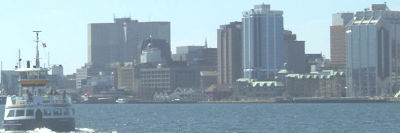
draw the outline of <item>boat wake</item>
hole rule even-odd
[[[58,133],[47,128],[35,128],[37,129],[26,131],[5,131],[4,129],[0,129],[0,133]],[[76,128],[75,131],[68,132],[71,133],[117,133],[117,131],[96,131],[95,129],[85,128]]]

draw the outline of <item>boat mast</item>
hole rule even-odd
[[[40,68],[39,53],[39,45],[38,47],[39,43],[39,32],[43,32],[41,31],[32,31],[36,33],[36,42],[35,40],[36,44],[36,63],[35,67],[38,68]]]

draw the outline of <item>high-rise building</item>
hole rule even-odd
[[[400,83],[400,65],[400,11],[392,11],[387,7],[386,4],[373,4],[370,8],[360,11],[355,12],[354,17],[346,27],[346,49],[347,53],[346,62],[346,85],[348,89],[347,95],[352,97],[367,96],[388,96],[392,97],[398,91]]]
[[[139,85],[140,83],[138,77],[138,71],[139,69],[131,64],[130,64],[123,66],[118,69],[118,85],[119,89],[124,89],[122,90],[130,91],[137,95],[138,95],[138,88],[140,87]]]
[[[52,71],[52,75],[55,75],[59,77],[63,77],[64,76],[63,71],[63,66],[61,65],[53,65],[51,71]]]
[[[290,31],[286,30],[284,32],[285,52],[286,69],[294,73],[306,73],[306,68],[305,49],[305,41],[298,41],[296,38],[296,34],[294,34]]]
[[[242,26],[241,22],[232,22],[229,24],[225,25],[221,25],[219,29],[217,31],[217,40],[218,38],[217,45],[218,66],[217,71],[218,69],[218,76],[217,78],[218,82],[217,82],[219,86],[232,85],[237,79],[242,77],[242,43],[241,45],[242,39]]]
[[[252,9],[243,13],[242,24],[243,66],[244,78],[265,79],[273,78],[279,69],[283,68],[284,58],[284,50],[283,33],[284,29],[283,24],[283,11],[270,10],[270,5],[260,4],[262,5],[257,5]]]
[[[150,37],[144,40],[140,48],[141,50],[140,54],[141,54],[140,64],[141,63],[160,64],[166,64],[171,62],[171,52],[169,43],[165,40],[161,39],[155,39],[150,36]]]
[[[154,38],[161,39],[165,40],[170,45],[170,22],[140,22],[136,20],[132,20],[129,18],[115,18],[113,23],[94,23],[88,24],[88,62],[96,67],[104,67],[113,63],[117,62],[121,63],[128,62],[139,62],[141,49],[140,48],[142,41],[151,36]]]
[[[347,25],[353,18],[353,13],[334,13],[336,14],[332,14],[332,26],[338,26]]]
[[[332,15],[332,26],[330,26],[330,41],[331,65],[336,68],[340,69],[345,68],[346,62],[346,54],[345,35],[345,28],[346,24],[350,22],[351,19],[353,19],[353,13],[337,13]]]
[[[207,47],[207,43],[206,41],[204,46],[182,46],[176,47],[176,54],[173,54],[172,56],[172,60],[175,61],[182,62],[186,62],[188,66],[189,65],[205,66],[209,66],[216,67],[214,68],[216,69],[211,71],[216,71],[217,61],[217,48],[209,48]]]
[[[14,70],[2,70],[1,73],[1,86],[4,90],[6,92],[1,92],[8,95],[14,95],[18,94],[19,89],[19,85],[18,81],[19,77],[19,73]]]

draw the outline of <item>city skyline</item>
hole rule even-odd
[[[227,24],[233,21],[241,21],[242,13],[257,4],[270,4],[274,9],[283,11],[284,23],[284,28],[292,31],[297,34],[299,40],[305,40],[306,53],[323,53],[328,59],[330,54],[329,49],[329,27],[331,24],[331,14],[341,12],[353,12],[361,10],[375,3],[382,3],[386,1],[371,0],[367,1],[316,1],[312,0],[308,1],[297,1],[293,2],[289,1],[238,1],[225,7],[227,1],[190,1],[169,2],[154,0],[152,1],[120,1],[111,3],[103,1],[96,1],[96,7],[90,7],[92,1],[65,1],[61,2],[47,1],[14,1],[0,2],[0,15],[4,18],[9,18],[0,22],[0,36],[2,36],[3,47],[0,51],[0,59],[3,63],[4,69],[13,69],[17,62],[18,56],[18,49],[21,48],[23,61],[29,60],[33,61],[34,55],[34,34],[30,31],[37,30],[42,30],[41,36],[41,40],[47,43],[48,48],[41,48],[41,64],[48,64],[48,55],[50,52],[50,64],[63,64],[66,74],[71,74],[87,62],[87,49],[88,45],[87,34],[87,27],[89,23],[108,23],[113,21],[113,17],[130,17],[140,22],[155,21],[167,21],[171,22],[171,51],[175,52],[175,47],[179,46],[196,45],[202,45],[206,37],[210,47],[216,47],[217,43],[217,39],[216,31],[220,25]],[[391,10],[399,10],[400,1],[387,1]],[[303,10],[298,10],[298,6],[303,6]],[[318,9],[312,8],[319,5]],[[222,6],[224,10],[219,10]]]

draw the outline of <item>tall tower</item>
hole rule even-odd
[[[400,58],[400,11],[390,11],[386,4],[373,4],[370,8],[363,11],[358,11],[354,14],[354,18],[349,23],[346,27],[346,49],[347,53],[346,62],[346,85],[348,88],[347,95],[352,97],[369,96],[385,96],[392,97],[398,90],[400,86],[400,79],[398,78],[400,75]]]
[[[229,24],[225,25],[221,25],[220,27],[217,31],[217,40],[218,38],[217,45],[217,52],[218,56],[217,57],[218,61],[217,63],[218,67],[217,69],[218,73],[217,82],[219,86],[228,86],[232,84],[237,79],[242,77],[242,45],[241,47],[242,37],[241,35],[242,31],[242,26],[241,22],[232,22]]]
[[[156,39],[162,39],[167,41],[168,45],[170,45],[170,22],[140,22],[137,20],[131,20],[131,18],[114,18],[114,23],[94,23],[88,24],[88,63],[100,68],[117,62],[121,63],[128,62],[133,62],[135,61],[140,62],[140,54],[141,50],[140,48],[143,40],[147,39],[150,35]]]
[[[346,54],[345,35],[345,27],[348,22],[353,19],[353,13],[337,13],[332,15],[332,26],[330,26],[330,45],[331,63],[333,67],[341,69],[345,68],[346,62]]]
[[[243,70],[245,78],[266,79],[273,78],[279,69],[283,68],[284,58],[284,53],[283,30],[284,32],[283,23],[283,11],[270,10],[270,5],[260,4],[262,5],[255,5],[254,9],[252,9],[243,13],[242,24],[243,31],[242,29],[243,61]]]

